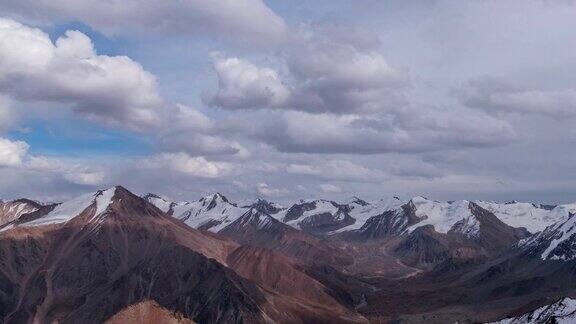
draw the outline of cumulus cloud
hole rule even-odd
[[[87,173],[68,173],[64,175],[65,179],[73,183],[84,185],[91,185],[93,186],[101,184],[105,178],[104,173],[100,172],[91,172]]]
[[[226,58],[219,54],[214,54],[213,59],[214,69],[218,77],[219,83],[218,89],[216,94],[207,100],[207,104],[230,109],[252,109],[281,107],[286,104],[290,94],[288,89],[281,80],[277,72],[271,69],[258,67],[248,61],[233,57]]]
[[[27,153],[29,148],[28,144],[22,141],[12,141],[8,139],[0,137],[0,167],[16,167],[22,164],[23,160]]]
[[[126,56],[115,56],[97,55],[89,38],[79,31],[68,31],[53,44],[47,34],[38,29],[29,27],[10,19],[0,19],[0,92],[22,101],[39,101],[56,102],[70,105],[75,113],[85,118],[108,125],[142,131],[159,126],[162,118],[163,101],[159,94],[156,79],[139,64]]]
[[[318,186],[320,187],[320,189],[325,193],[338,193],[342,192],[341,188],[335,185],[331,184],[322,184]]]
[[[218,178],[229,173],[234,168],[230,163],[222,162],[214,162],[206,160],[204,157],[194,157],[181,152],[179,153],[162,153],[147,158],[141,163],[141,167],[151,169],[169,170],[193,177],[204,178]]]
[[[110,0],[106,1],[90,0],[69,1],[65,0],[9,0],[0,2],[0,10],[4,13],[38,22],[52,22],[81,21],[100,31],[109,34],[120,34],[128,32],[149,32],[163,34],[183,34],[210,35],[239,38],[243,40],[272,41],[284,35],[286,27],[282,18],[277,15],[261,0],[225,0],[221,1],[201,0],[169,1],[139,0]]]
[[[466,86],[456,91],[456,93],[461,101],[467,106],[484,110],[491,113],[499,114],[506,113],[535,114],[548,116],[556,118],[576,117],[576,89],[554,90],[549,90],[529,89],[521,87],[505,80],[506,79],[490,76],[483,76],[469,81]]]
[[[296,109],[315,112],[351,113],[364,112],[379,112],[390,109],[394,109],[405,104],[405,99],[402,91],[408,84],[408,78],[405,72],[391,66],[380,52],[376,48],[359,45],[349,37],[342,37],[342,32],[334,34],[332,29],[321,28],[311,31],[302,31],[299,37],[295,38],[289,47],[286,60],[289,70],[296,81],[298,86],[290,104]]]
[[[226,58],[219,56],[214,60],[214,68],[219,80],[217,93],[207,101],[212,105],[228,109],[280,109],[297,110],[316,113],[372,113],[403,107],[406,103],[404,90],[409,85],[406,73],[389,65],[385,58],[374,46],[370,47],[363,42],[355,40],[341,28],[336,30],[315,26],[295,30],[295,36],[286,45],[286,50],[281,59],[287,72],[285,77],[281,78],[278,72],[269,68],[259,67],[248,61],[234,57]]]

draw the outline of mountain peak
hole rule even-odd
[[[163,200],[165,199],[160,196],[156,194],[152,193],[148,193],[144,195],[143,198],[147,200],[150,198],[163,199]]]
[[[156,206],[158,208],[165,213],[171,213],[172,210],[175,204],[175,203],[169,200],[158,195],[151,193],[149,193],[143,196],[144,201],[145,200]]]
[[[349,204],[354,204],[362,206],[367,206],[371,204],[368,202],[356,196],[353,196],[347,200]]]
[[[217,192],[206,195],[199,200],[211,201],[214,200],[220,201],[229,202],[229,201],[225,196],[218,192]]]
[[[202,206],[207,205],[206,209],[209,210],[214,208],[218,205],[222,203],[230,204],[231,205],[236,206],[236,204],[230,202],[225,196],[218,192],[216,192],[216,193],[208,195],[200,199],[199,201],[202,202]]]
[[[130,192],[121,186],[116,186],[105,190],[99,190],[93,193],[85,194],[64,203],[48,206],[50,210],[48,210],[45,214],[30,220],[25,220],[21,221],[20,219],[8,224],[1,230],[5,230],[17,226],[30,227],[65,223],[83,213],[91,207],[95,207],[91,220],[107,211],[117,193],[125,194]]]

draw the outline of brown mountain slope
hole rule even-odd
[[[182,316],[181,314],[174,313],[159,305],[153,301],[143,301],[125,308],[111,318],[106,320],[105,324],[143,324],[152,323],[175,324],[193,324],[195,322]]]
[[[45,219],[55,219],[54,210],[46,210],[11,225],[0,233],[0,318],[7,323],[37,322],[82,323],[100,323],[111,318],[127,307],[146,300],[155,302],[168,311],[200,323],[252,323],[275,322],[286,323],[357,322],[363,319],[334,302],[321,291],[326,288],[319,284],[306,295],[319,297],[312,301],[296,298],[289,293],[285,284],[274,286],[273,281],[259,275],[255,268],[243,277],[227,266],[229,262],[240,271],[248,270],[234,256],[242,251],[247,259],[258,258],[260,254],[249,249],[238,250],[238,244],[214,234],[207,235],[191,228],[165,214],[151,204],[122,188],[116,187],[108,205],[99,204],[104,192],[96,193],[94,202],[86,207],[78,216],[58,222],[46,223]],[[265,259],[270,259],[282,269],[291,269],[286,260],[268,251]],[[301,275],[300,281],[313,280]],[[244,277],[260,278],[254,282]],[[300,275],[294,267],[294,274]]]
[[[62,225],[53,225],[25,228],[17,228],[4,232],[0,238],[0,263],[3,276],[0,280],[5,288],[1,300],[0,315],[7,322],[25,322],[100,323],[127,306],[145,299],[151,299],[170,310],[180,312],[185,316],[203,322],[262,322],[264,318],[260,305],[266,302],[264,294],[258,287],[214,260],[220,258],[229,243],[206,237],[200,233],[178,224],[155,208],[122,188],[117,188],[113,201],[106,211],[99,216],[94,214],[95,205],[90,206],[79,216]]]
[[[256,246],[274,250],[307,263],[313,263],[326,264],[339,267],[352,263],[352,258],[341,250],[335,247],[327,241],[291,227],[258,210],[252,208],[234,222],[222,229],[219,233],[231,238],[240,244]]]

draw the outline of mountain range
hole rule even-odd
[[[176,202],[156,194],[136,195],[119,185],[61,203],[46,204],[28,199],[0,202],[0,317],[4,323],[320,323],[489,323],[536,323],[569,322],[573,317],[576,291],[576,203],[556,206],[516,202],[500,203],[481,201],[437,201],[420,196],[405,200],[394,197],[369,202],[356,197],[340,202],[321,199],[306,199],[284,205],[260,199],[237,204],[218,192],[194,201]]]

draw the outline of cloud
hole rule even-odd
[[[234,168],[230,163],[222,162],[214,162],[206,160],[204,157],[193,157],[185,153],[179,152],[181,153],[163,153],[154,155],[145,159],[140,165],[142,167],[146,169],[153,169],[171,171],[175,171],[179,173],[193,177],[204,178],[218,178],[230,172]]]
[[[469,81],[466,86],[456,91],[456,94],[463,103],[469,107],[481,109],[490,113],[497,114],[511,113],[526,114],[535,114],[559,118],[569,118],[576,117],[576,89],[556,90],[550,90],[528,89],[512,84],[504,79],[490,76],[483,76]]]
[[[331,160],[312,164],[304,164],[294,163],[287,166],[286,170],[288,173],[316,177],[321,179],[336,180],[343,180],[369,182],[379,182],[386,178],[386,174],[380,170],[371,169],[357,163],[347,160]]]
[[[388,116],[371,116],[312,114],[297,112],[288,112],[278,115],[274,119],[269,117],[266,124],[255,130],[251,129],[245,131],[283,152],[315,153],[330,154],[341,153],[356,154],[401,153],[416,153],[455,148],[474,147],[478,148],[505,145],[516,139],[516,135],[510,123],[477,112],[464,110],[460,112],[442,110],[426,107],[415,107],[412,111],[401,118],[395,118]]]
[[[81,185],[95,186],[104,184],[107,179],[106,165],[97,163],[93,161],[88,161],[81,159],[59,158],[39,155],[37,156],[30,156],[23,166],[24,169],[44,174],[50,174],[61,177],[71,183]]]
[[[106,125],[134,130],[143,131],[158,127],[162,121],[163,101],[159,94],[156,79],[139,64],[124,56],[115,56],[97,55],[89,38],[79,31],[68,31],[53,44],[47,34],[38,29],[29,27],[9,19],[0,19],[0,92],[22,101],[43,101],[69,104],[74,112],[83,117]]]
[[[342,192],[341,188],[335,185],[329,184],[322,184],[318,186],[320,187],[320,189],[325,193],[338,193]]]
[[[22,164],[23,160],[27,153],[29,148],[28,144],[22,141],[12,141],[8,139],[0,137],[0,167],[16,167]]]
[[[352,36],[359,33],[346,33],[344,28],[335,29],[322,26],[306,26],[294,31],[294,36],[285,45],[286,49],[279,62],[285,67],[286,76],[282,79],[277,71],[269,68],[259,67],[249,61],[235,57],[216,56],[213,63],[218,79],[218,89],[215,95],[205,101],[211,105],[227,109],[273,109],[296,110],[314,113],[372,113],[398,109],[407,104],[404,91],[409,84],[406,73],[389,65],[383,56],[376,47],[367,45],[368,40],[355,40]]]
[[[98,172],[92,172],[88,173],[69,173],[64,175],[65,179],[73,183],[84,185],[90,185],[95,186],[103,183],[105,177],[104,173]]]
[[[14,127],[17,119],[17,115],[14,110],[11,101],[7,97],[0,95],[0,134],[9,130]]]
[[[139,0],[110,0],[106,1],[84,0],[71,1],[63,0],[9,0],[0,2],[0,12],[36,22],[46,23],[55,22],[81,21],[106,34],[124,34],[132,32],[167,34],[171,35],[180,34],[209,35],[243,40],[268,41],[273,41],[284,35],[286,27],[282,18],[277,15],[261,0],[225,0],[221,1],[201,0],[169,1]]]
[[[298,35],[289,46],[286,59],[288,68],[296,83],[295,93],[291,99],[290,105],[295,109],[311,112],[354,113],[380,112],[402,106],[406,103],[403,91],[408,84],[408,77],[405,72],[391,66],[376,47],[360,46],[351,37],[343,37],[342,29],[337,33],[333,33],[333,28],[319,28],[299,31]]]
[[[229,109],[255,109],[281,107],[286,104],[290,94],[288,89],[281,80],[277,72],[271,69],[258,67],[248,61],[233,57],[227,58],[219,54],[213,54],[213,61],[214,69],[218,77],[219,83],[217,93],[207,100],[207,104]]]
[[[285,189],[279,189],[270,187],[268,184],[264,183],[258,183],[256,187],[257,187],[257,192],[261,195],[267,197],[278,197],[283,196],[289,193],[289,191]]]
[[[217,125],[217,122],[212,119],[198,110],[188,106],[182,105],[176,105],[171,111],[170,117],[168,117],[168,126],[160,132],[156,146],[158,150],[165,152],[185,152],[191,155],[196,156],[202,155],[205,156],[234,155],[244,157],[249,155],[249,151],[239,143],[225,138],[218,133],[222,133]]]

